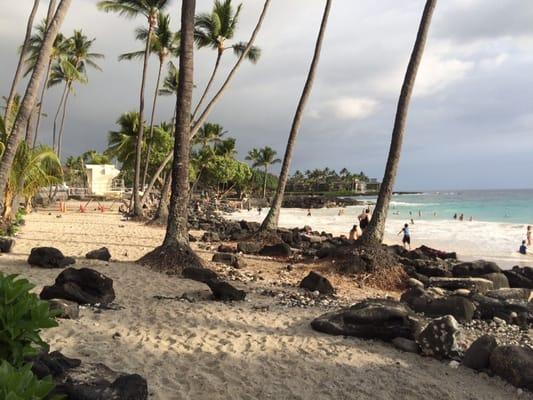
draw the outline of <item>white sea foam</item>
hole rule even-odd
[[[525,224],[474,221],[440,220],[415,220],[415,224],[410,226],[413,248],[423,244],[446,251],[456,251],[461,259],[466,260],[483,259],[495,261],[504,268],[508,268],[514,265],[528,265],[533,266],[533,255],[524,256],[518,253],[518,248],[525,235],[526,229]],[[353,224],[357,222],[357,217],[365,207],[359,206],[345,207],[343,214],[338,215],[340,208],[331,208],[315,209],[311,211],[312,216],[307,216],[307,209],[282,209],[280,217],[280,226],[288,228],[310,226],[315,230],[328,232],[337,235],[347,235]],[[401,238],[397,234],[403,226],[404,220],[390,218],[387,223],[385,241],[390,244],[401,244]],[[237,220],[244,219],[250,221],[261,222],[269,209],[263,209],[261,216],[256,210],[236,212],[228,217]]]

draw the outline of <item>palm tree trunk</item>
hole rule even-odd
[[[361,244],[370,245],[382,243],[387,215],[399,164],[409,105],[415,82],[417,73],[423,54],[433,13],[438,0],[427,0],[425,6],[414,47],[410,59],[399,98],[389,153],[386,168],[376,204],[370,224],[364,232],[361,240]]]
[[[24,62],[24,58],[28,49],[33,25],[33,22],[39,6],[40,0],[34,0],[34,4],[28,19],[25,36],[23,44],[17,66],[8,97],[6,105],[5,116],[4,120],[6,121],[10,113],[17,86],[20,81],[22,74],[22,67]]]
[[[254,30],[246,47],[227,77],[220,89],[211,100],[206,107],[196,122],[194,122],[191,132],[191,138],[194,137],[208,117],[214,106],[216,104],[227,89],[236,72],[248,54],[259,32],[269,7],[271,0],[265,0],[262,12]]]
[[[64,125],[67,107],[69,96],[70,95],[72,82],[70,82],[68,86],[67,92],[65,98],[63,106],[63,109],[61,121],[60,128],[58,136],[58,143],[57,154],[59,159],[61,158],[62,142],[63,133],[64,129]]]
[[[161,194],[161,198],[156,212],[154,217],[153,222],[162,225],[166,225],[168,221],[169,209],[169,195],[171,187],[172,181],[172,174],[168,173],[165,179]]]
[[[188,236],[189,181],[188,176],[189,169],[191,117],[193,85],[193,73],[194,69],[193,60],[195,11],[196,0],[182,0],[179,82],[177,98],[176,136],[174,146],[174,156],[172,172],[172,186],[166,234],[162,245],[143,257],[139,262],[167,271],[179,272],[183,267],[203,267],[202,261],[192,250],[189,245]]]
[[[201,105],[205,99],[213,82],[219,67],[221,59],[223,52],[223,50],[218,50],[218,52],[214,68],[210,78],[206,87],[195,109],[194,110],[192,118],[194,120],[198,112]]]
[[[38,134],[42,112],[42,108],[44,101],[45,93],[47,89],[49,79],[51,70],[52,63],[52,59],[51,58],[48,64],[45,81],[41,91],[40,100],[37,109],[37,119],[35,127],[35,132],[32,145],[32,148],[35,148],[38,136]]]
[[[72,0],[61,0],[50,26],[45,35],[41,49],[20,106],[20,109],[7,142],[5,151],[0,164],[0,212],[4,210],[6,187],[10,172],[17,149],[24,133],[29,116],[34,108],[38,90],[44,76],[46,66],[50,59],[51,54],[54,41],[70,6]]]
[[[268,173],[268,165],[265,166],[264,176],[263,193],[263,197],[265,200],[266,196],[267,181]]]
[[[57,128],[57,123],[66,95],[67,95],[69,83],[65,81],[65,84],[56,113],[54,118],[53,127],[53,149],[56,153],[57,154],[58,153],[57,146],[57,134],[56,136]]]
[[[27,145],[31,148],[33,142],[34,136],[33,137],[34,131],[35,112],[35,108],[30,114],[29,116],[27,125],[26,130],[25,141]]]
[[[46,20],[47,28],[49,27],[52,20],[54,16],[54,14],[56,10],[56,0],[50,0],[48,9],[47,14]]]
[[[148,145],[146,156],[145,164],[143,173],[142,186],[144,190],[146,184],[149,162],[151,151],[154,126],[154,120],[157,102],[161,76],[162,71],[164,62],[164,58],[161,58],[160,61],[155,92],[152,106],[150,126],[149,135],[147,139]],[[144,202],[141,200],[142,204]],[[144,201],[144,195],[143,198]]]
[[[139,116],[139,127],[136,144],[135,168],[134,172],[133,193],[133,215],[137,217],[142,216],[142,206],[139,192],[142,151],[144,140],[144,95],[150,50],[151,35],[154,28],[152,18],[149,16],[149,25],[144,57],[140,95]]]
[[[261,226],[261,230],[277,229],[278,225],[280,212],[287,183],[292,159],[293,150],[300,127],[306,105],[310,96],[315,78],[317,69],[319,62],[322,45],[326,29],[331,6],[332,0],[327,0],[317,40],[311,65],[304,88],[295,113],[284,157],[281,171],[276,192],[269,211]]]

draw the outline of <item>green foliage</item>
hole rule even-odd
[[[54,383],[50,377],[40,380],[32,373],[30,363],[20,368],[16,368],[3,359],[0,365],[0,398],[7,400],[32,400],[51,399],[47,397],[54,387]],[[50,400],[60,398],[56,396]]]
[[[0,359],[5,360],[17,367],[22,366],[26,357],[35,355],[48,346],[40,337],[40,331],[45,328],[49,328],[57,326],[54,313],[50,311],[48,303],[40,300],[36,294],[29,292],[35,287],[27,279],[17,279],[16,275],[5,276],[0,271]]]
[[[214,155],[209,161],[205,170],[204,181],[209,184],[214,185],[230,185],[233,187],[243,187],[250,179],[252,175],[252,171],[246,164],[232,158],[226,156]]]

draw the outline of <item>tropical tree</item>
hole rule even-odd
[[[53,44],[50,58],[48,62],[45,76],[45,80],[41,90],[39,102],[38,102],[36,112],[37,116],[33,138],[29,137],[29,141],[33,141],[32,145],[34,148],[37,141],[41,118],[43,114],[42,110],[46,92],[49,86],[49,81],[53,65],[59,62],[67,56],[69,44],[66,38],[63,34],[59,33],[57,34]],[[29,75],[33,70],[38,59],[46,33],[49,19],[45,19],[36,27],[36,31],[31,37],[29,43],[29,48],[27,52],[28,56],[26,60],[27,67],[25,75]]]
[[[270,147],[266,146],[258,150],[256,149],[251,150],[246,158],[246,160],[252,161],[252,168],[264,168],[263,198],[266,198],[267,179],[269,173],[269,169],[271,165],[282,162],[279,158],[275,158],[278,153]]]
[[[48,29],[47,29],[39,55],[34,67],[30,78],[21,104],[20,109],[6,144],[4,153],[0,165],[0,212],[3,212],[6,204],[5,201],[6,188],[17,150],[27,126],[28,120],[34,108],[37,96],[37,92],[45,73],[46,66],[49,62],[52,51],[52,47],[64,19],[70,6],[72,0],[61,0]]]
[[[160,89],[160,84],[163,67],[168,57],[172,55],[177,55],[177,51],[179,42],[179,37],[177,33],[172,32],[170,25],[170,16],[159,12],[157,25],[152,33],[151,46],[151,52],[157,55],[159,61],[159,65],[155,89],[152,106],[148,138],[147,136],[148,146],[145,161],[142,183],[142,187],[145,188],[148,171],[148,166],[151,150],[150,139],[153,134],[155,122],[154,120],[157,105],[157,101]],[[118,60],[129,60],[142,58],[144,55],[144,50],[122,54]],[[136,39],[145,42],[148,35],[148,30],[143,27],[136,29]]]
[[[326,3],[318,36],[315,47],[310,69],[293,120],[285,152],[277,188],[269,211],[261,226],[262,230],[276,229],[278,225],[280,212],[287,183],[289,176],[289,172],[296,140],[301,124],[305,108],[310,96],[315,78],[319,62],[322,45],[324,38],[332,2],[332,0],[326,0]]]
[[[4,118],[7,119],[8,114],[9,115],[13,100],[16,93],[16,88],[22,77],[23,73],[23,67],[24,59],[29,48],[30,40],[31,35],[33,26],[33,22],[39,6],[40,0],[35,0],[27,23],[25,37],[21,48],[18,62],[15,73],[8,96]]]
[[[224,157],[233,158],[235,157],[237,153],[236,144],[236,139],[234,138],[228,138],[224,140],[219,142],[214,145],[214,153],[215,155]]]
[[[238,43],[231,45],[227,45],[226,41],[233,38],[238,25],[239,16],[243,5],[239,4],[235,10],[233,7],[232,0],[215,0],[213,8],[211,13],[202,13],[196,17],[195,26],[195,42],[199,48],[211,48],[217,51],[217,55],[214,68],[204,91],[193,113],[193,118],[198,112],[213,82],[219,67],[221,59],[225,51],[232,49],[237,56],[243,54],[246,47],[246,43]],[[258,47],[252,46],[246,54],[246,58],[255,64],[259,59],[261,52]]]
[[[115,131],[110,131],[108,135],[108,147],[105,154],[111,158],[116,158],[123,166],[124,170],[133,170],[135,163],[135,157],[139,120],[139,113],[132,111],[124,113],[118,118],[117,123],[119,129]]]
[[[396,115],[393,129],[391,143],[386,168],[376,204],[370,224],[365,230],[361,239],[361,243],[367,245],[373,245],[381,243],[383,238],[385,228],[385,224],[399,164],[409,105],[413,91],[418,70],[423,54],[427,39],[433,13],[436,6],[437,0],[427,0],[425,6],[413,50],[411,54],[398,102]]]
[[[106,12],[115,12],[122,16],[133,18],[141,15],[147,18],[148,26],[146,37],[146,43],[143,58],[143,64],[141,85],[139,99],[139,128],[137,136],[133,188],[133,215],[137,217],[142,216],[142,206],[139,192],[141,168],[142,147],[144,140],[144,96],[149,56],[151,48],[151,41],[153,36],[153,32],[157,24],[158,14],[169,4],[169,0],[103,0],[98,3],[98,8]]]
[[[195,145],[199,145],[201,150],[210,146],[219,144],[223,141],[222,137],[227,133],[221,125],[214,123],[205,123],[194,138],[193,143]]]
[[[162,245],[142,257],[138,262],[169,271],[178,271],[185,267],[203,267],[202,261],[190,247],[188,236],[189,179],[189,162],[191,143],[191,120],[193,81],[194,20],[196,0],[182,0],[181,21],[181,32],[179,78],[178,88],[174,153],[172,171],[172,186],[168,219],[166,233]]]

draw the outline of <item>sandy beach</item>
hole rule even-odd
[[[103,363],[117,370],[140,374],[148,380],[150,399],[277,399],[481,399],[533,399],[533,395],[524,392],[519,396],[516,388],[499,379],[461,367],[453,368],[447,363],[402,352],[383,342],[330,336],[314,332],[309,325],[311,320],[327,310],[323,307],[293,308],[281,306],[270,296],[261,295],[262,289],[280,288],[274,284],[285,264],[260,258],[247,258],[246,271],[264,273],[264,278],[255,282],[234,284],[249,293],[246,302],[230,304],[210,301],[208,288],[202,284],[154,272],[134,264],[135,260],[161,242],[165,229],[145,226],[139,223],[122,221],[119,215],[113,212],[80,214],[72,211],[57,217],[57,212],[40,211],[26,216],[26,223],[18,235],[14,253],[0,256],[0,270],[5,273],[18,273],[37,285],[36,291],[52,283],[60,271],[31,268],[25,262],[32,247],[55,246],[65,254],[77,258],[76,267],[86,266],[96,269],[113,279],[120,309],[97,311],[90,308],[83,308],[79,320],[60,320],[60,326],[46,332],[44,336],[53,349],[83,360]],[[345,285],[340,295],[348,302],[370,296],[384,296],[388,293]],[[113,257],[110,263],[84,260],[85,252],[107,245]],[[153,296],[175,297],[187,293],[198,299],[193,302],[171,299],[157,299]],[[292,281],[297,283],[308,267],[296,266]],[[210,267],[219,268],[209,262],[212,252],[202,250],[200,253]],[[294,291],[298,289],[288,287],[283,290]]]

